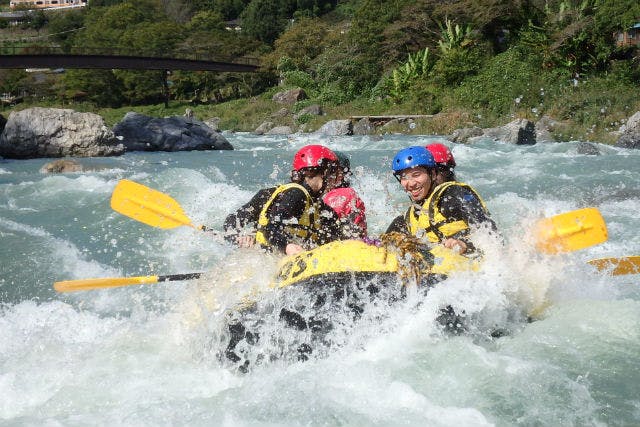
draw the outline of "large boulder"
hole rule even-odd
[[[557,121],[552,118],[548,116],[544,116],[535,123],[535,127],[536,141],[541,142],[556,142],[552,132],[556,130],[559,125]]]
[[[294,115],[294,119],[297,120],[301,119],[305,116],[317,116],[324,115],[324,112],[321,106],[317,104],[313,104],[306,107],[302,108],[299,112]]]
[[[205,126],[206,125],[214,131],[215,131],[219,132],[220,130],[219,124],[220,124],[221,119],[218,117],[214,117],[208,119],[204,121]]]
[[[273,95],[272,100],[275,102],[282,104],[293,104],[297,102],[302,100],[307,99],[306,92],[301,88],[295,88],[287,91],[279,92]]]
[[[316,133],[325,135],[330,136],[353,135],[353,123],[349,120],[331,120],[321,126],[321,128],[316,131]]]
[[[599,149],[595,144],[588,142],[578,142],[577,145],[577,152],[578,154],[587,155],[601,155],[601,153]]]
[[[7,158],[23,159],[49,157],[64,157],[68,156],[77,157],[109,156],[123,154],[124,146],[118,142],[113,133],[106,125],[102,117],[92,113],[82,113],[69,109],[59,109],[35,107],[16,112],[11,112],[0,139],[0,156]]]
[[[353,126],[353,135],[370,135],[375,133],[376,129],[375,125],[371,121],[368,117],[364,117],[357,121]]]
[[[534,123],[526,119],[517,119],[501,127],[486,129],[483,132],[483,136],[491,138],[498,141],[519,145],[532,145],[536,143],[536,132]]]
[[[293,133],[292,127],[288,126],[275,126],[269,130],[264,134],[269,135],[287,135]]]
[[[448,137],[452,142],[459,143],[468,143],[470,139],[482,136],[483,132],[482,128],[475,126],[469,127],[457,129],[453,131],[452,135]]]
[[[631,148],[640,149],[640,112],[636,112],[635,114],[628,119],[624,127],[621,135],[615,144],[615,146],[626,148]]]
[[[255,129],[253,133],[257,135],[262,135],[266,133],[276,125],[273,122],[267,121],[261,124]]]
[[[113,131],[118,138],[122,140],[127,151],[180,151],[203,150],[233,150],[233,146],[219,133],[215,131],[202,122],[191,117],[177,116],[162,118],[155,118],[129,111],[121,121],[115,125]]]

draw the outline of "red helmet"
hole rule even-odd
[[[294,155],[293,164],[293,170],[298,171],[304,168],[325,166],[329,162],[338,162],[338,159],[335,153],[325,146],[319,145],[308,145],[303,147]]]
[[[426,146],[433,156],[436,163],[446,165],[450,167],[455,167],[456,163],[454,158],[449,148],[443,144],[439,143],[433,143]]]

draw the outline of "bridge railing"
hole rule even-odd
[[[212,54],[208,52],[195,52],[173,51],[169,52],[165,51],[118,48],[90,47],[74,47],[70,49],[66,49],[60,46],[48,45],[26,44],[7,44],[0,43],[0,55],[69,55],[92,56],[120,56],[144,58],[158,58],[179,59],[200,61],[221,62],[259,66],[260,62],[258,58],[245,56],[239,57]]]

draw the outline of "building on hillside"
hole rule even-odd
[[[616,45],[620,47],[626,47],[631,46],[640,47],[640,21],[627,30],[628,31],[613,33],[616,40]]]
[[[68,8],[81,7],[86,6],[88,0],[10,0],[10,8],[14,9],[18,7],[31,9],[58,8]]]

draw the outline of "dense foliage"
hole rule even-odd
[[[609,92],[599,84],[637,93],[640,76],[638,49],[615,46],[615,32],[625,31],[640,20],[640,3],[636,0],[460,0],[456,1],[420,0],[92,0],[86,9],[60,13],[34,14],[27,27],[48,33],[50,37],[33,44],[54,43],[69,52],[89,46],[173,56],[212,54],[231,57],[251,56],[260,58],[264,72],[249,75],[176,71],[167,76],[163,73],[120,70],[69,70],[48,87],[34,87],[22,71],[2,71],[2,92],[31,92],[52,99],[81,99],[99,106],[137,105],[162,102],[168,84],[171,99],[213,103],[257,95],[278,84],[303,87],[312,98],[328,107],[350,103],[415,114],[465,109],[488,121],[510,115],[561,115],[558,119],[576,118],[576,106],[568,108],[565,97],[581,97],[580,90]],[[610,99],[605,109],[624,108]]]

